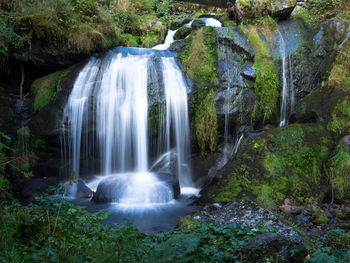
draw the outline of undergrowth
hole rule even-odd
[[[123,225],[106,226],[100,222],[109,215],[103,212],[89,214],[84,208],[78,207],[59,197],[52,197],[44,196],[35,204],[31,204],[27,206],[22,206],[16,201],[1,201],[0,226],[0,262],[11,262],[248,262],[249,254],[242,253],[245,244],[252,238],[263,233],[274,231],[274,229],[267,227],[250,227],[234,224],[222,226],[200,223],[194,223],[170,233],[161,233],[153,235],[146,235],[131,226]]]

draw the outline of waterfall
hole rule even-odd
[[[281,31],[277,28],[277,42],[279,50],[282,60],[282,96],[281,105],[280,118],[280,122],[279,126],[282,127],[287,125],[289,116],[292,112],[294,108],[295,100],[293,80],[293,71],[291,55],[287,51],[285,42]]]
[[[190,175],[190,168],[187,161],[190,157],[189,147],[190,143],[190,134],[188,112],[186,83],[181,71],[174,58],[170,57],[162,58],[163,71],[163,75],[165,86],[166,108],[167,106],[166,115],[166,130],[167,150],[170,151],[171,135],[171,126],[173,126],[174,134],[176,143],[177,161],[177,173],[182,175],[179,178],[180,187],[191,187],[192,183]]]
[[[122,203],[128,203],[133,202],[140,203],[144,202],[149,203],[169,201],[170,188],[155,175],[149,172],[148,129],[148,92],[150,71],[154,70],[155,65],[153,61],[155,57],[159,58],[161,71],[162,85],[160,92],[164,93],[166,108],[166,119],[161,128],[167,136],[159,136],[158,145],[165,145],[165,152],[170,152],[173,146],[176,154],[176,172],[181,188],[192,186],[190,166],[188,162],[190,154],[190,139],[187,97],[187,84],[180,68],[171,52],[148,49],[127,48],[119,47],[102,56],[92,58],[78,75],[64,111],[63,124],[64,134],[62,150],[64,162],[69,164],[68,173],[74,172],[77,178],[81,175],[81,162],[82,158],[99,160],[98,174],[103,175],[97,181],[109,180],[108,184],[113,181],[118,189],[123,185],[123,193],[114,199]],[[162,192],[157,198],[153,195],[158,190]],[[161,195],[167,197],[162,199]]]

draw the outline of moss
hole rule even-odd
[[[140,38],[138,36],[134,36],[131,34],[125,33],[127,34],[122,34],[121,36],[121,40],[124,46],[131,47],[137,47],[139,46]]]
[[[329,179],[334,188],[335,199],[340,202],[345,201],[350,201],[350,195],[349,191],[350,187],[350,147],[343,142],[341,142],[337,147],[334,154],[330,159],[328,165],[328,171]]]
[[[221,172],[222,179],[217,182],[207,190],[206,195],[211,202],[229,202],[240,198],[244,195],[256,200],[261,204],[265,206],[271,206],[277,202],[282,202],[286,197],[301,201],[321,199],[326,190],[327,186],[323,185],[326,180],[323,176],[323,168],[328,156],[329,150],[332,144],[325,129],[321,125],[313,124],[294,124],[284,128],[280,128],[272,129],[259,136],[245,140],[241,145],[236,159],[229,162],[225,168]]]
[[[319,225],[322,224],[326,224],[329,220],[327,216],[326,216],[324,212],[320,212],[317,216],[315,220],[314,221],[315,223]]]
[[[255,52],[254,66],[257,76],[254,86],[255,93],[258,97],[258,101],[255,105],[252,115],[252,119],[256,121],[260,116],[260,112],[264,122],[270,118],[272,114],[277,112],[278,96],[278,72],[272,56],[269,51],[269,49],[265,42],[261,39],[258,32],[256,28],[252,26],[247,27],[249,28],[241,27],[240,28],[243,33],[249,40]]]
[[[216,70],[215,51],[214,46],[216,43],[216,36],[212,27],[203,27],[198,30],[195,35],[187,40],[187,48],[180,56],[183,62],[184,67],[187,74],[193,81],[198,91],[196,95],[191,102],[191,111],[194,116],[194,129],[202,157],[203,156],[214,151],[217,144],[217,120],[215,104],[215,99],[218,80]]]
[[[61,88],[60,83],[61,79],[65,77],[69,72],[70,71],[69,69],[67,70],[58,71],[47,76],[41,78],[34,81],[32,85],[32,91],[34,94],[34,107],[35,111],[37,111],[41,109],[49,103],[56,95],[60,90]]]
[[[150,31],[142,35],[140,39],[141,39],[142,47],[149,48],[150,48],[158,44],[163,42],[163,40],[162,36]]]

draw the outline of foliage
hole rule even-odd
[[[202,157],[203,156],[214,151],[217,143],[217,120],[215,102],[217,83],[218,82],[217,77],[214,45],[216,44],[216,36],[211,27],[203,27],[187,40],[187,48],[180,56],[183,62],[185,70],[189,77],[194,81],[198,91],[197,95],[191,103],[191,109],[194,114],[195,132]]]
[[[335,229],[329,231],[317,238],[315,246],[315,250],[309,259],[304,262],[308,263],[345,263],[350,261],[350,235],[341,229]]]
[[[85,209],[75,206],[63,199],[45,196],[40,199],[38,204],[31,204],[27,206],[22,206],[16,201],[7,202],[2,201],[0,208],[0,261],[11,262],[224,262],[248,262],[249,253],[242,252],[245,245],[251,238],[263,233],[274,231],[271,227],[249,227],[234,223],[229,225],[219,226],[211,224],[194,223],[189,226],[178,229],[170,233],[162,233],[154,235],[146,235],[139,232],[134,227],[122,225],[110,226],[101,224],[101,219],[107,218],[107,214],[101,212],[94,214],[89,214]]]
[[[349,19],[349,12],[348,12],[350,8],[348,0],[308,0],[306,4],[305,8],[298,12],[297,16],[301,17],[301,18],[312,26],[318,26],[320,21],[322,21],[336,17]]]

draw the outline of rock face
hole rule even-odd
[[[217,63],[218,83],[219,81],[216,99],[216,108],[219,119],[222,121],[226,113],[230,115],[232,122],[229,126],[238,128],[243,125],[248,125],[251,121],[251,116],[255,103],[256,97],[253,91],[254,83],[256,76],[253,66],[254,57],[255,53],[249,41],[235,28],[215,28],[215,30],[217,41]]]

